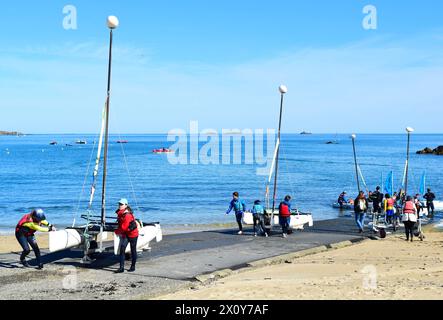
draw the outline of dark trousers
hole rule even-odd
[[[256,228],[258,224],[259,231],[261,228],[263,235],[266,231],[263,219],[260,218],[259,214],[255,214],[253,215],[254,229],[254,233],[256,233]]]
[[[131,267],[135,267],[136,262],[137,258],[137,243],[138,237],[133,238],[125,237],[121,238],[120,245],[120,268],[124,269],[125,261],[125,251],[128,244],[129,243],[130,244],[131,252],[131,256],[132,262]]]
[[[279,219],[279,224],[280,224],[282,228],[282,232],[285,234],[287,234],[289,229],[290,219],[290,217],[284,217],[280,216]]]
[[[241,212],[237,213],[235,213],[236,217],[236,221],[237,221],[239,227],[239,231],[242,231],[242,224],[243,212],[239,213]]]
[[[381,208],[380,203],[378,203],[374,202],[373,205],[373,213],[381,213],[382,209]]]
[[[434,213],[434,206],[433,202],[427,202],[427,205],[428,215],[430,215],[430,217],[433,217]]]
[[[406,238],[408,241],[410,236],[411,240],[413,239],[413,231],[415,224],[415,222],[411,221],[404,221],[405,230]]]
[[[18,232],[16,232],[15,236],[19,243],[23,249],[23,251],[20,257],[20,261],[24,261],[26,257],[30,253],[30,249],[29,245],[31,246],[35,254],[37,262],[39,265],[41,262],[41,255],[40,250],[37,243],[34,235],[30,236],[27,236],[22,233]]]

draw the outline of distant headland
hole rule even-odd
[[[0,137],[1,135],[16,136],[20,136],[24,134],[20,132],[14,132],[16,131],[11,132],[7,131],[0,131]]]
[[[422,150],[417,151],[416,153],[419,154],[430,154],[439,155],[443,155],[443,146],[439,146],[438,148],[432,149],[428,147]]]

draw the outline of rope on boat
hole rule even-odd
[[[79,197],[76,210],[74,214],[74,217],[72,227],[75,227],[77,217],[78,217],[80,210],[80,204],[82,200],[84,194],[85,188],[87,181],[92,160],[92,159],[94,152],[96,143],[96,139],[94,139],[94,144],[92,149],[91,152],[89,160],[83,183],[82,190]]]
[[[140,211],[139,205],[138,202],[133,184],[132,179],[130,172],[126,155],[124,150],[123,143],[121,143],[121,148],[125,164],[125,166],[128,176],[132,192],[133,199],[134,199],[137,210]],[[122,140],[121,135],[119,132],[119,139]]]

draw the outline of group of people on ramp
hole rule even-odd
[[[398,193],[396,192],[392,195],[388,193],[384,194],[380,192],[380,188],[378,185],[375,192],[369,192],[368,198],[364,191],[360,191],[358,197],[353,201],[355,218],[359,233],[364,233],[364,224],[365,214],[369,212],[370,207],[369,204],[372,203],[372,214],[376,215],[385,214],[386,224],[393,226],[393,230],[396,231],[397,221],[399,218],[405,226],[406,241],[413,241],[414,234],[418,234],[414,231],[418,225],[421,229],[420,213],[424,207],[420,199],[420,194],[417,194],[413,197],[402,192]],[[434,215],[434,207],[433,202],[435,198],[435,194],[428,187],[427,192],[424,196],[426,200],[426,206],[428,210],[428,218],[432,219]],[[347,193],[343,192],[340,196]]]
[[[267,212],[259,200],[255,200],[251,210],[253,217],[253,230],[255,238],[259,234],[268,237],[271,229],[271,214]],[[247,212],[247,207],[245,201],[239,197],[239,192],[233,192],[229,207],[225,214],[229,214],[233,210],[235,214],[239,230],[237,234],[242,235],[243,233],[243,226],[242,222],[245,212]],[[286,238],[289,233],[291,233],[290,225],[291,211],[291,196],[287,195],[278,207],[279,224],[282,229],[282,237]]]

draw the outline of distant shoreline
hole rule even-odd
[[[96,133],[27,133],[26,136],[53,136],[57,135],[72,136],[90,136],[99,135]],[[109,134],[112,136],[132,136],[149,135],[166,136],[168,135],[167,131],[166,133],[118,133],[110,132]],[[333,135],[335,136],[346,135],[350,135],[350,133],[327,133],[312,133],[307,135],[312,136]],[[371,135],[403,135],[403,133],[399,132],[397,133],[358,133],[356,134],[364,136]],[[0,135],[25,135],[24,133],[18,132],[14,132],[0,131]],[[414,133],[414,135],[442,135],[443,132],[439,133],[433,133],[421,132],[419,133]],[[297,136],[302,135],[298,132],[282,132],[282,135],[292,135]],[[203,132],[196,134],[191,134],[192,135],[218,135],[214,132],[210,132],[208,133]],[[236,134],[241,135],[241,133],[223,133],[226,135]],[[221,131],[217,134],[220,136],[224,135]],[[186,135],[190,135],[188,132]]]
[[[24,135],[23,133],[14,131],[10,132],[11,131],[0,131],[0,136],[20,136]]]

